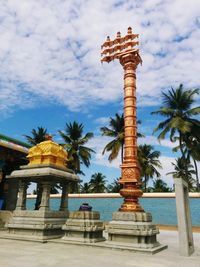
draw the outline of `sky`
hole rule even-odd
[[[173,144],[167,139],[159,143],[156,136],[152,134],[154,128],[163,118],[150,114],[162,105],[161,92],[172,87],[177,88],[181,82],[187,88],[195,88],[200,87],[199,73],[200,69],[200,62],[199,58],[200,50],[199,42],[200,38],[200,0],[194,0],[133,0],[6,0],[0,0],[0,133],[25,141],[24,134],[30,134],[31,130],[40,126],[47,128],[48,132],[53,134],[55,142],[62,142],[57,132],[64,129],[66,123],[76,121],[84,124],[84,132],[94,132],[94,138],[87,144],[97,152],[92,157],[90,169],[83,168],[85,175],[80,178],[85,182],[89,181],[92,174],[99,172],[104,173],[109,184],[120,175],[120,159],[108,163],[108,155],[102,155],[103,148],[111,140],[106,137],[102,137],[99,129],[103,126],[108,126],[109,118],[123,111],[123,70],[118,61],[101,64],[100,59],[100,49],[108,34],[113,40],[119,30],[123,36],[127,34],[127,28],[131,26],[134,32],[139,34],[139,48],[143,64],[137,68],[137,116],[142,122],[138,130],[146,136],[138,140],[139,144],[152,144],[156,150],[162,151],[160,159],[163,168],[160,172],[164,181],[171,187],[174,181],[171,176],[165,174],[173,170],[172,163],[179,154],[172,152]],[[198,98],[196,104],[200,105]]]

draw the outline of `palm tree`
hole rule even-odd
[[[162,94],[163,102],[163,106],[157,111],[151,113],[154,114],[158,114],[163,116],[167,118],[167,119],[159,123],[158,125],[154,130],[154,132],[161,131],[158,137],[159,141],[160,140],[164,139],[167,133],[170,132],[170,140],[173,142],[177,140],[176,136],[178,133],[179,147],[183,158],[187,157],[186,156],[184,150],[184,135],[191,132],[192,127],[196,126],[200,130],[200,122],[192,117],[195,115],[200,114],[200,107],[193,108],[194,100],[194,96],[199,93],[199,89],[194,89],[184,90],[181,83],[180,86],[176,89],[171,88],[167,93],[163,92]]]
[[[92,193],[104,193],[106,190],[106,184],[105,186],[106,180],[106,176],[101,173],[98,172],[98,173],[93,174],[91,177],[91,179],[89,183],[90,184],[91,192]]]
[[[116,158],[117,158],[118,155],[120,150],[121,150],[121,161],[123,161],[123,156],[124,136],[124,118],[123,114],[121,115],[120,115],[116,113],[115,116],[115,118],[110,118],[109,124],[110,128],[106,127],[101,127],[100,129],[102,133],[103,136],[107,136],[115,138],[114,139],[106,145],[102,153],[104,154],[106,152],[111,152],[108,158],[108,159],[110,162]]]
[[[113,193],[118,193],[122,187],[122,186],[119,182],[119,177],[118,179],[114,179],[114,180],[111,184],[110,183],[107,187],[108,192]]]
[[[81,186],[81,193],[90,193],[91,192],[90,188],[90,184],[86,182],[82,185]]]
[[[157,180],[156,178],[153,182],[153,191],[156,192],[170,192],[170,189],[167,185],[162,179],[158,178]]]
[[[140,145],[138,148],[138,158],[139,164],[141,168],[141,177],[145,178],[144,179],[144,186],[145,192],[147,189],[147,184],[150,178],[153,178],[153,176],[160,177],[160,173],[157,170],[157,168],[162,168],[159,160],[160,152],[158,151],[154,151],[153,148],[154,150],[153,146],[144,144],[145,145]]]
[[[33,136],[25,135],[24,135],[30,145],[34,146],[46,140],[47,130],[48,129],[41,127],[36,128],[38,129],[32,129],[31,133],[32,135]]]
[[[193,132],[199,134],[198,130],[196,131],[194,131],[192,130],[191,134],[188,134],[184,136],[185,146],[187,150],[188,159],[192,158],[194,163],[195,172],[196,180],[196,188],[198,192],[200,191],[200,187],[198,173],[197,161],[200,161],[200,143],[199,138],[193,136]]]
[[[109,124],[110,128],[106,127],[101,127],[100,129],[102,133],[103,136],[106,136],[114,138],[114,139],[107,144],[104,149],[102,153],[103,154],[106,152],[110,152],[108,159],[110,162],[115,159],[116,159],[121,149],[121,162],[123,162],[123,157],[124,137],[124,114],[120,115],[116,113],[115,116],[115,118],[110,118]],[[138,137],[142,137],[145,136],[140,133],[138,133],[137,135]],[[141,123],[138,119],[137,124],[141,124]]]
[[[73,170],[76,174],[84,174],[81,170],[81,164],[85,165],[87,168],[90,165],[91,153],[94,153],[94,150],[85,146],[86,143],[93,137],[93,133],[90,132],[86,133],[83,137],[83,131],[84,127],[83,124],[79,124],[75,121],[72,123],[66,124],[66,126],[65,131],[59,131],[60,136],[62,137],[65,142],[64,146],[68,153],[69,160],[68,163],[68,167]]]
[[[172,164],[174,167],[174,172],[170,172],[166,174],[169,175],[173,175],[174,178],[181,178],[187,182],[189,190],[191,190],[193,189],[194,179],[192,177],[193,174],[195,174],[195,170],[193,168],[192,164],[190,164],[189,160],[182,157],[183,158],[180,158],[176,159],[176,163],[172,163]]]

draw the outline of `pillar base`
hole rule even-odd
[[[71,212],[69,213],[69,217],[66,222],[66,223],[62,228],[65,232],[65,236],[61,239],[63,240],[71,242],[88,243],[93,243],[103,241],[105,241],[105,238],[103,236],[103,232],[104,228],[103,223],[100,219],[100,213],[96,211],[74,211],[76,212]]]
[[[135,202],[125,202],[120,206],[122,207],[118,210],[121,212],[136,212],[134,213],[139,212],[144,212],[143,208],[141,207],[139,203]]]
[[[156,253],[168,247],[161,245],[157,240],[157,234],[159,234],[159,230],[157,226],[152,223],[152,217],[150,213],[142,212],[114,212],[113,215],[112,221],[109,222],[108,227],[108,241],[113,244],[129,246],[133,248],[139,248],[140,250],[144,250],[145,253],[148,250],[152,250]]]
[[[8,232],[4,238],[14,239],[21,240],[27,240],[34,241],[45,242],[50,239],[58,238],[62,237],[64,233],[62,230],[62,226],[65,222],[68,215],[68,211],[33,211],[23,210],[19,211],[17,210],[13,212],[13,216],[11,220],[7,223],[6,227],[8,228]]]

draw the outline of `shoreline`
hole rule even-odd
[[[122,196],[118,193],[86,193],[80,193],[76,194],[69,194],[68,197],[71,198],[122,198]],[[159,193],[143,193],[142,199],[143,198],[175,198],[175,192],[165,193],[157,192]],[[190,198],[200,198],[200,192],[190,192],[189,195]],[[61,194],[51,194],[50,197],[53,198],[60,198],[61,196]],[[28,199],[32,199],[36,198],[36,195],[30,194],[28,194],[27,197]]]

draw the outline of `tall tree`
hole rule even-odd
[[[147,184],[150,178],[153,179],[154,176],[159,177],[160,177],[160,173],[158,172],[157,168],[162,168],[161,164],[159,160],[160,152],[158,151],[154,151],[153,148],[154,150],[153,146],[144,144],[145,145],[140,145],[138,148],[138,158],[139,164],[141,168],[141,177],[145,178],[144,179],[144,189],[146,192],[147,188]]]
[[[82,164],[89,168],[90,163],[91,155],[95,151],[90,148],[85,146],[88,141],[92,138],[93,138],[93,133],[89,132],[84,135],[83,134],[84,127],[83,124],[80,124],[75,121],[72,123],[66,123],[66,126],[64,131],[59,131],[60,136],[62,137],[65,143],[63,146],[64,146],[68,153],[69,160],[68,163],[68,167],[73,170],[77,174],[84,174],[81,169],[81,166]]]
[[[156,178],[153,182],[153,191],[156,192],[170,192],[170,189],[167,185],[162,179],[158,178],[157,180]]]
[[[91,191],[90,184],[86,182],[85,183],[84,182],[82,186],[81,184],[81,193],[90,193]]]
[[[114,179],[114,180],[111,184],[110,183],[107,187],[108,192],[113,193],[118,193],[122,187],[122,186],[119,182],[119,177],[118,179]]]
[[[24,135],[27,141],[30,145],[34,146],[46,140],[47,130],[46,128],[41,127],[37,127],[37,129],[32,129],[31,134],[32,134],[31,136],[27,135]]]
[[[106,145],[102,153],[104,154],[106,152],[110,152],[108,159],[110,162],[116,158],[121,150],[121,163],[123,160],[123,156],[124,136],[124,114],[120,115],[116,113],[115,116],[115,118],[110,118],[109,124],[110,128],[106,127],[101,127],[100,129],[102,133],[103,136],[108,136],[114,138],[113,140]]]
[[[180,86],[175,89],[171,88],[167,93],[163,92],[162,97],[163,106],[161,106],[159,110],[151,113],[156,114],[166,117],[167,119],[159,123],[157,127],[154,130],[154,132],[160,131],[158,138],[159,140],[164,139],[167,133],[171,134],[170,135],[170,140],[173,142],[177,140],[177,136],[178,134],[179,145],[181,153],[183,158],[187,158],[184,149],[184,135],[191,132],[192,127],[197,126],[200,130],[200,122],[192,117],[200,113],[200,107],[192,107],[195,102],[194,96],[199,93],[199,89],[192,89],[184,90],[181,83]]]
[[[187,151],[188,157],[187,157],[188,159],[192,158],[194,163],[195,172],[196,180],[196,188],[198,192],[200,191],[200,187],[198,173],[197,160],[199,163],[200,159],[200,141],[199,137],[195,136],[196,134],[200,134],[200,131],[199,133],[198,129],[193,129],[191,133],[184,136],[185,146]]]
[[[102,153],[104,154],[106,152],[110,152],[108,159],[110,162],[115,159],[116,159],[120,151],[121,151],[121,162],[123,162],[124,144],[124,115],[122,114],[120,115],[116,113],[114,118],[111,117],[109,123],[109,127],[111,128],[105,127],[101,127],[100,129],[102,133],[103,136],[106,136],[114,138],[114,139],[107,144],[104,149]],[[142,133],[137,133],[138,138],[139,137],[143,137],[144,135],[140,134]],[[138,119],[137,124],[141,124],[141,123]]]
[[[92,193],[102,193],[106,192],[106,176],[101,173],[98,172],[98,173],[93,174],[91,177],[91,179],[89,183],[90,184],[91,192]]]
[[[178,158],[175,163],[172,163],[172,164],[174,167],[174,171],[172,172],[167,173],[167,175],[173,175],[174,178],[181,178],[185,180],[188,184],[189,191],[190,190],[194,189],[193,188],[194,183],[194,179],[193,179],[192,175],[195,174],[195,170],[193,168],[192,164],[190,164],[189,160],[182,157],[183,158]]]

